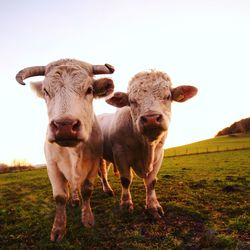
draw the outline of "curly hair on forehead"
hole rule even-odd
[[[128,85],[128,91],[132,91],[137,88],[140,87],[146,88],[152,86],[152,83],[157,84],[163,83],[163,82],[170,87],[172,85],[170,77],[165,73],[160,71],[155,70],[151,70],[149,71],[144,71],[136,74],[130,81]]]

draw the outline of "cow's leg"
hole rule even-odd
[[[90,198],[92,194],[93,190],[93,184],[89,179],[85,179],[83,183],[81,188],[82,200],[82,222],[85,227],[92,227],[94,224],[94,218],[90,204]]]
[[[80,202],[78,187],[78,185],[76,184],[72,184],[71,187],[71,196],[70,203],[72,207],[74,207],[79,206]]]
[[[132,197],[130,191],[130,186],[132,182],[132,175],[130,169],[128,169],[127,173],[120,173],[120,178],[122,186],[121,198],[120,205],[121,208],[124,209],[128,210],[129,212],[133,211],[133,206]]]
[[[110,185],[109,186],[108,177],[108,173],[110,166],[110,164],[106,161],[103,159],[101,159],[100,162],[99,172],[100,178],[102,183],[103,191],[110,196],[114,196],[114,193]]]
[[[119,172],[116,165],[113,163],[113,171],[115,176],[119,177]]]
[[[156,220],[161,218],[164,214],[164,212],[161,206],[158,201],[156,196],[155,187],[157,180],[157,175],[161,165],[164,153],[164,150],[161,150],[161,152],[158,152],[158,156],[154,163],[153,169],[145,179],[143,179],[146,190],[146,208],[150,215]]]
[[[68,183],[63,174],[57,169],[57,165],[52,167],[48,167],[48,174],[50,181],[52,185],[53,196],[55,201],[56,207],[56,212],[53,225],[52,228],[50,238],[53,241],[58,240],[58,241],[62,240],[66,232],[66,205],[68,198]]]
[[[90,199],[93,191],[94,186],[93,184],[98,172],[99,163],[99,159],[98,159],[88,165],[90,166],[89,172],[87,176],[83,182],[81,187],[82,203],[82,222],[85,227],[92,227],[94,224],[94,215],[93,215],[90,203]]]
[[[155,219],[160,219],[163,215],[164,213],[162,208],[157,199],[155,190],[156,178],[152,178],[152,175],[150,179],[150,177],[148,177],[144,179],[144,183],[146,188],[146,208],[150,215]]]
[[[122,188],[121,196],[120,207],[129,211],[129,212],[133,211],[133,206],[132,197],[130,191],[130,186],[132,182],[132,175],[130,167],[128,162],[127,161],[128,157],[124,153],[123,147],[119,145],[115,145],[115,148],[113,154],[114,159],[114,163],[117,167],[119,171]]]

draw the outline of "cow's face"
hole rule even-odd
[[[137,132],[145,137],[151,142],[156,140],[168,131],[171,115],[171,104],[172,100],[182,102],[192,97],[196,94],[197,90],[195,87],[189,86],[180,86],[176,88],[172,88],[170,78],[164,73],[156,71],[152,71],[150,72],[145,72],[137,74],[130,82],[128,88],[128,92],[126,93],[117,92],[111,98],[106,101],[110,104],[119,107],[126,106],[126,105],[130,106],[132,118],[134,123],[134,126]]]
[[[92,105],[93,98],[100,96],[105,96],[113,91],[113,83],[111,79],[103,79],[95,80],[87,74],[87,72],[76,70],[69,71],[58,68],[54,68],[45,78],[43,82],[39,87],[41,92],[40,95],[43,95],[47,105],[49,121],[48,132],[48,140],[51,142],[55,142],[62,146],[74,146],[81,141],[87,141],[92,129],[94,118],[93,106]]]
[[[45,77],[42,82],[32,83],[32,86],[39,96],[45,99],[47,106],[49,121],[47,132],[47,138],[49,142],[58,144],[61,146],[72,147],[83,141],[87,141],[91,133],[94,120],[94,115],[92,103],[93,99],[99,97],[103,97],[111,94],[114,88],[113,82],[111,79],[105,78],[94,80],[92,71],[92,65],[87,64],[83,66],[75,63],[63,64],[58,63],[47,66],[45,73]]]

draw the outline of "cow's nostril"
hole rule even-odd
[[[72,125],[72,130],[75,131],[79,131],[81,126],[81,124],[79,120],[78,120],[74,121],[74,123]]]
[[[159,115],[158,116],[156,119],[157,122],[161,122],[162,120],[162,115],[161,114]]]
[[[50,127],[52,131],[57,131],[59,129],[59,125],[54,121],[53,120],[50,124]]]
[[[147,123],[147,119],[146,116],[142,116],[141,119],[142,124],[143,123]]]

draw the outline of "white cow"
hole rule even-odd
[[[114,72],[114,68],[110,65],[92,65],[81,61],[70,59],[63,59],[51,63],[46,66],[38,66],[26,68],[22,70],[17,74],[16,79],[20,84],[26,84],[22,81],[28,77],[40,75],[46,76],[43,81],[32,84],[33,88],[39,96],[45,99],[47,106],[49,121],[45,145],[45,153],[47,164],[48,175],[51,183],[56,206],[56,212],[51,234],[51,240],[60,240],[64,237],[66,230],[66,203],[69,197],[68,190],[68,182],[72,185],[73,190],[80,190],[82,201],[82,223],[87,227],[91,227],[94,222],[94,218],[90,204],[90,199],[93,188],[93,183],[98,171],[99,160],[102,155],[102,136],[100,128],[93,110],[92,102],[94,98],[104,97],[112,93],[114,88],[113,81],[107,78],[103,78],[96,80],[92,77],[97,74],[110,74]],[[77,193],[75,193],[73,198],[77,199]]]
[[[151,215],[156,219],[160,218],[164,212],[157,199],[155,191],[156,178],[161,165],[164,153],[163,146],[167,135],[171,114],[171,105],[172,101],[183,102],[193,97],[198,92],[195,87],[185,85],[173,88],[169,76],[162,72],[154,71],[142,72],[135,75],[129,83],[127,93],[117,92],[110,98],[106,102],[119,108],[114,114],[104,114],[97,117],[102,130],[104,138],[104,146],[103,159],[110,162],[114,163],[119,170],[122,187],[120,206],[132,211],[133,205],[130,189],[130,185],[132,181],[132,176],[131,167],[139,177],[143,178],[146,190],[146,207]],[[106,193],[109,186],[106,185]]]

